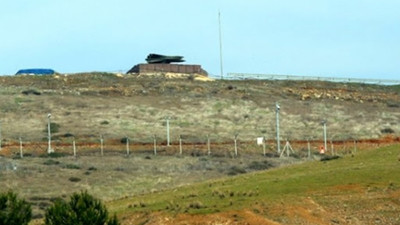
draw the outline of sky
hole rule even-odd
[[[149,53],[184,56],[187,64],[199,64],[212,75],[220,76],[220,60],[219,27],[221,29],[223,67],[224,73],[246,73],[382,79],[400,79],[400,0],[394,0],[237,0],[155,0],[149,1],[115,0],[0,0],[0,74],[11,75],[24,68],[51,68],[61,73],[104,71],[108,72],[121,71],[125,72],[137,63],[145,63],[145,59]],[[221,27],[219,25],[218,12],[220,12]]]

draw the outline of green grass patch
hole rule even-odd
[[[316,193],[328,193],[332,188],[344,185],[355,185],[366,190],[372,186],[382,190],[388,187],[400,187],[400,163],[397,158],[400,151],[400,145],[370,150],[366,150],[355,155],[346,155],[335,160],[323,161],[314,161],[266,171],[246,174],[228,178],[156,193],[147,194],[110,203],[111,208],[119,213],[128,213],[150,211],[162,211],[174,213],[183,212],[199,214],[241,209],[249,207],[256,201],[273,203],[283,200],[295,201]],[[135,202],[143,202],[147,207],[124,207],[128,205],[135,205]],[[344,190],[340,193],[352,192],[356,190]],[[253,167],[265,166],[257,164]],[[197,205],[193,203],[202,203]]]

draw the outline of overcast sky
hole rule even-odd
[[[280,74],[367,78],[400,79],[400,0],[254,0],[250,1],[238,0],[156,0],[148,1],[114,0],[0,0],[0,74],[13,74],[20,68],[52,68],[61,73],[128,70],[137,63],[144,63],[148,53],[157,53],[184,56],[187,64],[200,64],[211,74],[216,75],[220,74],[218,23],[218,10],[221,14],[224,72]]]

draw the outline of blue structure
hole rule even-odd
[[[17,72],[16,75],[51,75],[55,74],[55,71],[52,69],[47,69],[35,68],[33,69],[22,69]]]

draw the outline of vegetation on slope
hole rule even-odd
[[[383,221],[387,224],[393,224],[399,222],[400,202],[395,196],[400,197],[400,163],[397,157],[400,151],[400,145],[365,151],[356,155],[349,155],[335,160],[323,161],[317,161],[275,169],[264,172],[244,175],[171,190],[164,192],[147,194],[117,201],[110,203],[111,208],[127,220],[135,213],[147,218],[151,213],[158,212],[172,218],[179,218],[178,214],[186,214],[194,216],[198,214],[212,215],[225,212],[249,210],[256,214],[279,222],[292,224],[304,220],[317,219],[323,224],[327,221],[349,222],[362,221],[367,222],[371,219]],[[307,215],[298,214],[301,209],[308,211]]]

